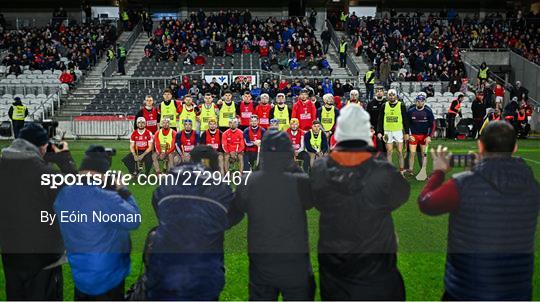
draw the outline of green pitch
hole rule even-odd
[[[447,215],[432,217],[425,216],[419,212],[416,200],[422,188],[423,183],[410,178],[411,188],[411,194],[408,202],[395,212],[394,217],[396,229],[399,239],[399,267],[404,277],[408,300],[440,300],[443,292],[443,279],[446,245],[447,221]],[[226,284],[220,300],[246,300],[248,296],[248,261],[246,253],[246,219],[225,234],[225,250]],[[142,223],[139,229],[131,234],[133,245],[131,273],[128,278],[126,283],[129,287],[137,278],[141,270],[141,253],[147,231],[157,223],[151,204],[151,198],[154,187],[133,186],[129,187],[136,199],[142,213]],[[118,153],[113,162],[113,169],[126,171],[120,160],[128,151],[128,143],[124,141],[76,141],[70,142],[70,148],[77,163],[79,165],[85,150],[90,144],[100,144],[117,149]],[[523,157],[533,169],[537,179],[540,179],[540,140],[519,141],[519,148],[518,155]],[[310,241],[312,253],[312,263],[315,274],[318,275],[318,265],[316,259],[316,246],[318,238],[318,213],[315,209],[308,212]],[[540,300],[540,227],[538,227],[536,237],[536,249],[534,283],[534,300]],[[433,141],[432,146],[442,143],[447,146],[455,153],[465,153],[476,148],[474,142],[457,142]],[[69,265],[64,265],[64,300],[73,300],[73,285]],[[0,271],[0,299],[5,301],[4,276]],[[0,147],[6,146],[8,142],[2,141]]]

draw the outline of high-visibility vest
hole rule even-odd
[[[487,79],[488,76],[487,76],[489,68],[487,67],[483,69],[479,69],[479,72],[478,77],[481,79]]]
[[[234,118],[236,114],[236,109],[234,101],[229,104],[228,104],[224,102],[223,103],[219,112],[219,124],[218,122],[219,127],[228,127],[229,125],[229,121]]]
[[[335,106],[332,106],[329,111],[325,106],[321,110],[321,123],[325,131],[330,131],[333,127],[335,123]]]
[[[173,130],[169,128],[169,133],[166,135],[163,134],[163,130],[165,129],[160,129],[158,132],[158,136],[160,144],[161,151],[162,153],[166,153],[170,148],[172,144],[173,137],[172,132],[173,134]]]
[[[126,56],[126,49],[122,46],[119,47],[120,54],[120,58],[125,58]]]
[[[161,102],[160,107],[161,120],[163,121],[166,118],[170,119],[170,126],[172,127],[176,127],[178,115],[177,110],[176,104],[174,100],[171,100],[168,106],[167,104],[166,106],[165,102]]]
[[[396,105],[392,108],[389,102],[385,103],[384,114],[384,122],[383,120],[384,126],[384,130],[387,131],[398,131],[403,130],[403,125],[401,107],[401,102],[398,101]]]
[[[109,49],[107,51],[107,56],[109,60],[111,60],[115,58],[115,55],[113,50]]]
[[[12,105],[13,111],[12,116],[12,120],[19,121],[25,120],[25,114],[27,107],[23,105]]]
[[[192,121],[192,125],[194,126],[194,130],[195,130],[196,114],[194,109],[190,111],[189,111],[184,107],[182,111],[179,116],[179,124],[178,129],[182,130],[184,129],[183,127],[184,121],[188,119]]]
[[[123,21],[127,21],[129,20],[129,16],[125,10],[124,12],[122,12],[121,16]]]
[[[340,20],[343,22],[347,21],[347,14],[346,14],[343,12],[341,12]]]
[[[366,76],[366,82],[367,80],[366,84],[370,84],[374,85],[375,83],[375,76],[372,76],[374,72],[375,71],[368,70],[366,73],[365,78]]]
[[[460,102],[457,102],[456,108],[455,106],[456,111],[454,111],[452,110],[452,106],[451,104],[449,110],[448,108],[448,113],[454,114],[458,114],[460,110],[461,104]]]
[[[209,128],[208,123],[212,117],[213,118],[217,120],[217,117],[215,110],[213,102],[210,107],[211,108],[206,108],[205,104],[204,103],[201,107],[200,118],[200,131],[205,131]]]
[[[341,42],[340,41],[339,51],[340,53],[344,53],[346,52],[346,48],[347,42],[345,41]]]
[[[311,147],[317,151],[318,152],[322,151],[321,150],[322,144],[322,137],[323,133],[321,132],[320,131],[316,138],[312,130],[310,130],[311,135],[310,142]]]
[[[289,111],[287,106],[284,106],[283,110],[278,110],[279,106],[275,106],[273,114],[274,118],[278,121],[278,126],[280,131],[285,131],[290,127],[289,116]]]

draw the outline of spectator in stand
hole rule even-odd
[[[321,38],[323,50],[323,53],[326,54],[328,53],[329,46],[331,41],[331,35],[329,30],[327,29],[329,28],[325,28],[323,32],[321,34]]]
[[[433,84],[430,83],[430,84],[421,90],[425,93],[426,93],[426,97],[434,97],[435,93],[434,89]]]
[[[74,84],[74,80],[73,76],[68,70],[64,70],[60,76],[59,79],[62,84],[66,84],[69,85],[70,88],[73,88]]]

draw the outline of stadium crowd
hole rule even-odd
[[[287,67],[291,69],[320,67],[319,69],[329,68],[321,47],[314,34],[314,29],[306,18],[299,18],[279,19],[274,17],[263,19],[252,17],[248,9],[243,12],[227,10],[207,15],[203,10],[196,13],[192,12],[188,19],[183,20],[170,18],[161,20],[145,48],[145,56],[154,58],[158,61],[182,61],[186,64],[204,64],[204,56],[232,56],[236,54],[247,54],[258,53],[270,66],[277,65],[283,68]]]
[[[461,17],[455,11],[448,13],[444,12],[439,15],[431,14],[426,16],[421,13],[401,14],[392,13],[388,16],[376,19],[361,17],[357,17],[354,13],[347,17],[344,26],[356,47],[358,56],[364,51],[370,62],[376,66],[378,71],[389,68],[397,73],[396,78],[407,81],[447,81],[457,73],[464,73],[463,64],[460,58],[460,48],[510,48],[533,62],[540,63],[540,54],[537,46],[540,41],[540,35],[538,29],[538,17],[531,14],[524,16],[521,11],[504,17],[499,14],[491,14],[482,19],[478,16],[470,17]],[[403,68],[407,72],[400,72]]]
[[[18,75],[25,68],[32,70],[71,70],[75,69],[86,70],[95,65],[98,59],[103,55],[107,48],[114,44],[116,37],[116,29],[113,25],[95,23],[78,25],[66,25],[62,22],[52,26],[26,28],[19,30],[5,30],[0,33],[0,49],[6,49],[8,53],[1,63],[8,67],[8,73]],[[65,56],[68,60],[67,64],[59,59]]]

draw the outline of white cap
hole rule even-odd
[[[371,131],[370,116],[361,106],[353,104],[349,104],[342,109],[338,118],[335,134],[335,138],[337,142],[356,140],[361,140],[371,145],[372,144],[371,137]]]
[[[144,117],[140,116],[141,117],[138,117],[136,121],[137,123],[141,121],[146,122],[146,119]]]
[[[394,89],[389,89],[387,93],[388,95],[392,94],[397,95],[397,91]]]

